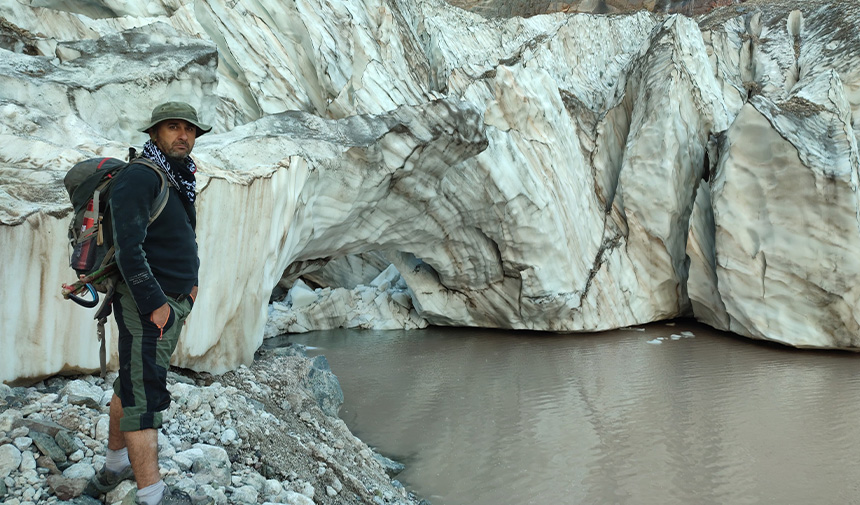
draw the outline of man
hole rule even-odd
[[[166,206],[152,223],[148,225],[154,200],[160,189],[160,176],[143,164],[132,164],[120,173],[113,186],[110,204],[116,260],[122,277],[112,301],[112,307],[119,329],[118,344],[120,368],[110,406],[109,433],[105,465],[89,482],[84,492],[94,498],[113,489],[122,481],[134,477],[138,490],[127,499],[145,505],[191,504],[189,495],[168,488],[160,477],[158,462],[157,430],[162,424],[162,412],[168,408],[171,401],[166,381],[170,358],[176,347],[181,329],[196,299],[197,289],[198,258],[195,231],[196,166],[190,157],[196,138],[210,131],[211,127],[200,122],[193,106],[178,102],[167,102],[152,110],[151,121],[141,131],[150,135],[141,155],[156,163],[167,176],[170,186]]]

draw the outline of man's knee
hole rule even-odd
[[[123,407],[121,399],[115,392],[110,401],[110,405],[109,414],[111,418],[118,419],[123,416]]]

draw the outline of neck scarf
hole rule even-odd
[[[187,200],[189,203],[193,204],[196,197],[196,181],[195,176],[196,170],[196,166],[193,160],[190,156],[186,156],[183,161],[185,166],[178,166],[170,163],[162,151],[156,146],[151,139],[144,144],[142,156],[147,158],[159,166],[165,173],[171,182]]]

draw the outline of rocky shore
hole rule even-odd
[[[253,364],[218,376],[179,369],[170,370],[168,381],[173,400],[159,434],[159,463],[165,482],[189,493],[195,500],[209,495],[219,504],[241,504],[338,505],[347,504],[418,504],[422,502],[392,477],[404,467],[380,455],[354,436],[336,414],[344,398],[337,379],[331,372],[324,357],[307,358],[301,345],[259,352]],[[108,408],[115,371],[105,379],[92,375],[53,377],[28,387],[11,387],[0,383],[0,502],[11,505],[48,504],[96,504],[102,502],[80,494],[88,478],[103,465],[108,428]],[[136,486],[128,480],[103,498],[104,503],[117,503]]]

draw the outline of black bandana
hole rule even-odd
[[[192,158],[189,155],[184,158],[185,167],[177,167],[169,162],[167,158],[160,149],[156,146],[151,139],[144,144],[142,156],[147,158],[157,164],[165,173],[170,181],[192,205],[196,197],[196,181],[195,176],[196,170],[196,166]]]

